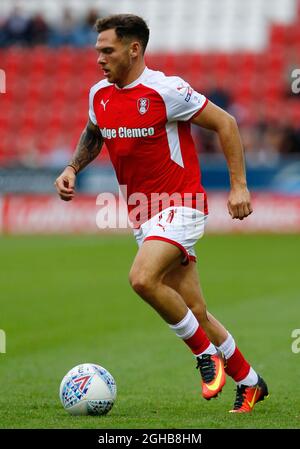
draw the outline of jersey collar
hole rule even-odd
[[[136,80],[129,84],[121,88],[116,85],[115,86],[117,89],[122,90],[132,88],[140,84],[147,74],[148,74],[149,70],[146,66],[144,70],[142,73]]]

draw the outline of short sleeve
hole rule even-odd
[[[188,121],[200,112],[206,105],[208,101],[205,96],[197,92],[184,80],[178,77],[167,77],[168,82],[165,85],[162,93],[163,95],[167,111],[168,121]]]

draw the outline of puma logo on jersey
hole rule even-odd
[[[109,98],[105,103],[102,98],[101,103],[102,107],[103,105],[104,112],[106,110],[106,106],[109,101]]]

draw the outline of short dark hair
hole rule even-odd
[[[98,19],[96,22],[95,27],[98,33],[100,33],[105,30],[114,29],[119,39],[128,38],[136,38],[141,43],[144,53],[148,43],[150,31],[145,21],[141,17],[131,14],[120,14],[116,15],[111,15],[107,17]]]

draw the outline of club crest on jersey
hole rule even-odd
[[[137,106],[140,113],[140,114],[144,114],[148,111],[150,102],[149,99],[145,98],[139,98],[137,101]]]

